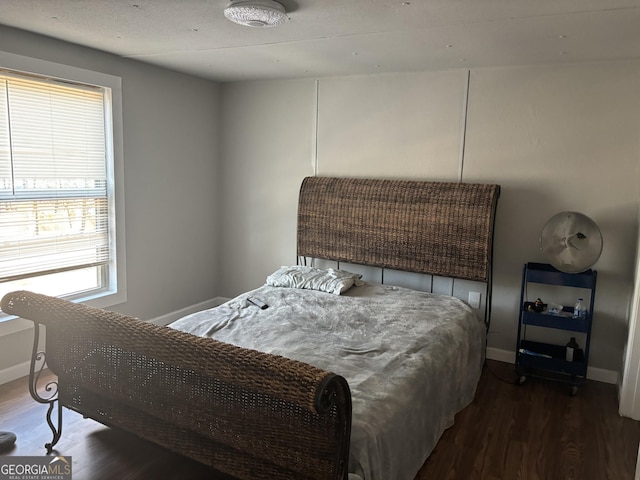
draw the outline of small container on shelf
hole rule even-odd
[[[531,310],[538,313],[543,312],[546,307],[546,303],[545,305],[539,296],[534,303],[533,301],[533,304],[531,304]]]
[[[571,337],[569,342],[566,345],[566,358],[565,356],[566,361],[571,362],[576,361],[578,356],[579,349],[579,345],[576,341],[575,337]]]
[[[587,310],[586,306],[582,297],[579,297],[574,307],[573,316],[573,318],[578,319],[582,319],[586,318],[587,314]]]

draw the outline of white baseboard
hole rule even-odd
[[[9,367],[0,371],[0,385],[29,375],[30,365],[30,361],[28,361],[23,363]]]
[[[499,349],[491,347],[487,347],[486,352],[486,357],[489,359],[504,362],[506,363],[515,364],[515,352]]]
[[[619,372],[594,367],[587,367],[587,378],[591,380],[612,384],[618,384]],[[488,359],[499,361],[507,363],[515,364],[515,352],[495,348],[491,347],[487,347],[486,355]]]
[[[221,297],[215,297],[215,298],[207,300],[191,306],[148,320],[151,323],[159,325],[167,325],[189,314],[215,307],[229,300],[229,298]]]

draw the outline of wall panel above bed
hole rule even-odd
[[[499,185],[459,183],[324,177],[307,177],[303,182],[299,196],[297,254],[302,257],[313,257],[421,273],[488,282],[490,278],[495,211],[500,189]]]

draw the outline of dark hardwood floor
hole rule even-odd
[[[640,435],[640,422],[620,417],[617,412],[617,388],[613,385],[590,381],[572,398],[565,385],[531,379],[521,386],[516,385],[513,365],[488,360],[474,402],[456,416],[456,424],[444,433],[435,450],[421,469],[415,480],[479,479],[496,480],[633,480]],[[150,479],[177,480],[195,479],[230,480],[204,466],[121,431],[110,429],[65,409],[62,437],[55,453],[73,457],[73,480]],[[50,432],[44,421],[46,407],[30,399],[26,378],[0,386],[0,430],[12,431],[18,435],[16,446],[0,455],[44,455],[43,444],[50,441]]]

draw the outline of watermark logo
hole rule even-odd
[[[71,456],[39,457],[37,456],[16,456],[12,457],[0,457],[0,480],[72,480],[72,460]]]

